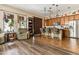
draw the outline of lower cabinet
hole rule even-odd
[[[13,41],[17,39],[17,37],[16,33],[6,33],[5,36],[5,40],[6,42],[11,41]]]

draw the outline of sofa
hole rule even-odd
[[[0,33],[0,44],[4,43],[5,42],[4,37],[4,33]]]
[[[18,31],[17,37],[19,40],[24,39],[28,39],[29,38],[29,34],[27,30],[28,29],[23,28],[25,29],[21,28],[23,29],[20,28]]]

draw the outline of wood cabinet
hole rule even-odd
[[[62,33],[63,37],[62,35],[63,39],[65,37],[70,37],[70,33],[69,29],[63,29],[62,31],[63,35]]]
[[[49,20],[45,20],[45,24],[44,22],[45,26],[49,26]]]
[[[40,34],[40,28],[42,28],[42,19],[37,17],[34,17],[34,34]]]
[[[40,29],[42,26],[42,19],[37,17],[31,17],[33,18],[29,18],[29,31],[31,36],[34,34],[40,34]]]
[[[69,21],[71,21],[75,19],[75,15],[71,15],[70,17],[69,15]]]
[[[11,41],[13,41],[17,39],[17,37],[16,33],[6,33],[5,36],[5,40],[6,42]]]
[[[61,17],[61,21],[60,24],[63,25],[65,24],[65,20],[64,17]]]
[[[52,20],[52,25],[56,22],[58,21],[56,20],[58,19],[54,18],[50,20]]]
[[[67,16],[64,17],[65,23],[66,25],[69,21],[69,17]]]
[[[48,20],[45,21],[46,25],[47,26],[51,26],[53,23],[60,22],[61,25],[65,25],[64,24],[69,22],[70,21],[75,20],[79,20],[79,14],[74,14],[76,15],[72,15],[66,16],[68,15],[64,16],[55,18],[52,18],[50,21]]]
[[[79,20],[79,14],[77,14],[73,17],[75,17],[75,19]]]
[[[57,17],[57,21],[55,21],[60,23],[61,17]]]

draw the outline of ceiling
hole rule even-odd
[[[52,16],[55,16],[57,12],[56,9],[55,5],[54,7],[53,4],[7,4],[12,7],[13,7],[24,10],[24,11],[29,12],[36,15],[43,17],[45,13],[44,10],[45,6],[47,9],[47,11],[49,7],[52,7]],[[78,10],[79,8],[79,4],[59,4],[58,9],[61,11],[57,13],[61,14],[59,15],[65,14],[63,13],[71,12],[75,10]],[[47,15],[48,17],[48,12]]]

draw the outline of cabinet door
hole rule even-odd
[[[58,21],[60,24],[61,18],[62,17],[58,17],[57,19],[57,23]]]
[[[44,22],[45,26],[49,26],[49,20],[45,20],[45,24]]]
[[[52,24],[52,19],[50,19],[49,22],[49,26],[53,25]]]
[[[69,20],[69,17],[67,16],[65,16],[64,20],[65,18],[65,24],[68,24]]]
[[[77,14],[76,16],[75,14],[75,19],[79,20],[79,14]]]
[[[55,22],[56,18],[53,18],[51,22],[53,23],[51,24],[52,26]]]
[[[65,24],[65,20],[64,17],[61,17],[61,23],[60,21],[61,25],[63,25]]]
[[[34,20],[34,34],[40,34],[40,28],[42,28],[42,19],[40,18],[35,17]]]
[[[70,17],[69,15],[69,21],[71,21],[75,20],[75,15],[71,15]]]

